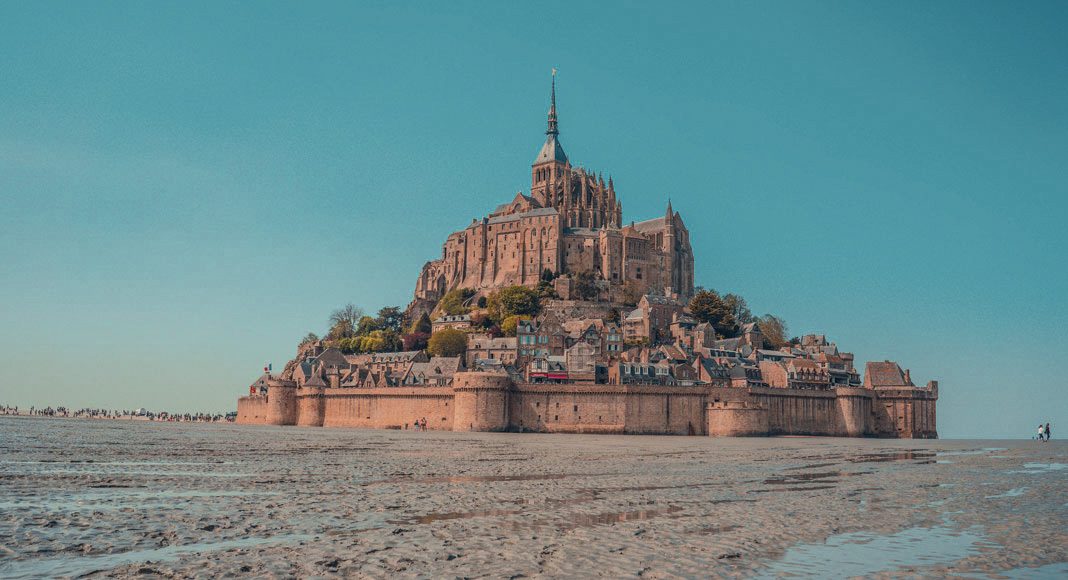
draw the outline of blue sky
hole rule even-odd
[[[268,361],[281,368],[307,331],[323,332],[331,309],[351,301],[369,310],[408,303],[422,262],[439,255],[444,236],[529,187],[529,165],[543,142],[550,70],[557,67],[561,140],[572,161],[613,176],[627,222],[661,216],[669,197],[690,228],[699,284],[745,296],[755,312],[783,316],[793,334],[824,333],[860,360],[898,359],[918,381],[940,379],[939,430],[946,437],[1029,437],[1036,423],[1066,420],[1066,196],[1068,188],[1068,43],[1061,29],[1068,16],[1065,3],[584,3],[488,4],[315,3],[7,3],[0,4],[0,324],[0,403],[228,411]]]

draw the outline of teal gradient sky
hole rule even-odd
[[[268,361],[280,369],[307,331],[324,332],[329,311],[351,300],[369,310],[408,303],[421,264],[439,255],[445,236],[529,187],[529,166],[543,142],[550,69],[557,66],[561,140],[573,163],[612,174],[627,222],[662,216],[669,197],[691,231],[699,285],[745,295],[754,311],[785,317],[793,334],[824,333],[863,360],[898,359],[917,381],[940,380],[939,431],[945,437],[1029,437],[1039,421],[1068,426],[1068,291],[1068,186],[1068,3],[936,2],[525,3],[315,3],[311,4],[162,2],[0,2],[0,390],[0,404],[228,411]]]

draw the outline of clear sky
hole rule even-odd
[[[825,333],[859,361],[897,359],[917,381],[940,380],[939,431],[944,437],[1029,437],[1041,420],[1068,430],[1067,194],[1068,190],[1068,4],[1061,2],[873,2],[438,3],[2,2],[0,12],[0,404],[230,411],[267,362],[282,367],[306,332],[325,332],[330,310],[350,301],[370,310],[409,303],[420,266],[440,254],[444,237],[529,187],[530,165],[543,142],[551,68],[557,67],[561,140],[572,162],[612,175],[628,222],[662,216],[669,198],[690,229],[699,285],[743,295],[757,314],[771,312],[787,320],[792,335]]]

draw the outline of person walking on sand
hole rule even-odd
[[[1047,423],[1044,428],[1046,441],[1048,442],[1050,438],[1050,427],[1049,423]]]
[[[1041,423],[1038,427],[1038,437],[1037,437],[1039,442],[1043,442],[1044,440],[1044,427]]]

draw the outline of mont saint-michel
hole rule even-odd
[[[663,216],[624,222],[622,200],[611,177],[571,164],[560,139],[554,76],[544,143],[532,162],[530,191],[505,198],[493,211],[446,237],[439,258],[427,262],[416,277],[414,296],[406,310],[384,309],[377,319],[336,313],[334,329],[324,338],[309,336],[280,373],[265,372],[238,401],[237,422],[288,425],[477,431],[664,434],[727,436],[810,435],[936,438],[937,381],[918,387],[909,370],[890,360],[867,362],[861,375],[852,356],[822,333],[787,338],[782,321],[773,316],[753,317],[742,298],[695,287],[693,253],[683,216],[666,200]]]

